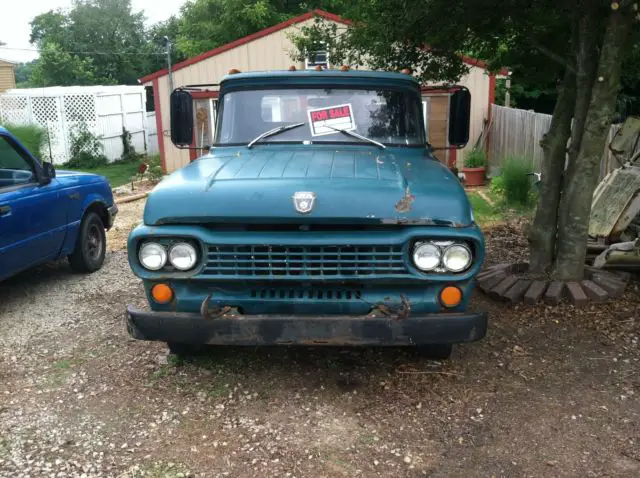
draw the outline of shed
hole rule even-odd
[[[318,64],[331,68],[330,59],[323,55],[316,55],[314,63],[304,62],[296,63],[291,60],[291,53],[296,49],[289,38],[303,27],[312,25],[317,17],[348,27],[351,22],[334,14],[321,10],[314,10],[183,61],[172,67],[174,87],[192,84],[203,84],[218,83],[229,70],[234,68],[243,71],[286,70],[292,65],[299,69],[311,68]],[[495,98],[496,76],[488,71],[485,62],[464,56],[463,60],[470,66],[469,73],[458,83],[469,88],[472,97],[470,142],[462,154],[454,149],[437,152],[437,157],[450,166],[460,165],[465,151],[471,149],[482,132]],[[161,162],[165,171],[170,172],[183,166],[200,155],[201,151],[177,149],[171,142],[169,132],[169,78],[167,69],[163,69],[139,79],[140,83],[153,89]],[[423,90],[423,109],[426,119],[427,136],[432,144],[446,144],[446,137],[449,100],[449,90],[430,90],[426,84]],[[195,112],[195,147],[201,148],[212,143],[218,93],[213,86],[210,90],[194,92]]]
[[[0,93],[9,89],[16,87],[15,74],[15,63],[4,59],[0,59]]]

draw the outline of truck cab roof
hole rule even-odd
[[[360,84],[364,86],[389,85],[403,86],[414,88],[419,86],[419,82],[412,76],[403,73],[361,70],[353,70],[345,71],[328,69],[320,71],[312,70],[299,70],[295,71],[281,70],[227,74],[220,83],[221,89],[228,88],[234,88],[239,85],[274,85],[299,84],[321,86],[325,84],[343,84],[347,85]]]

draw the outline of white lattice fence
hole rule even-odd
[[[71,136],[81,130],[86,130],[100,137],[102,146],[101,151],[110,161],[119,159],[122,154],[122,145],[120,137],[123,127],[132,134],[132,143],[138,152],[144,152],[146,148],[147,125],[145,112],[146,106],[146,95],[142,86],[97,86],[95,87],[58,87],[31,89],[14,89],[0,95],[0,124],[24,124],[35,123],[46,129],[49,139],[49,145],[44,152],[47,160],[51,160],[55,164],[61,164],[70,160]]]

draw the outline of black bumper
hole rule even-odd
[[[303,316],[242,316],[235,318],[205,319],[198,313],[150,312],[129,307],[127,311],[127,326],[129,334],[136,339],[191,344],[264,345],[284,345],[288,344],[311,345],[353,345],[390,346],[440,344],[470,342],[479,340],[485,336],[487,327],[487,313],[447,313],[397,319],[338,316],[309,317]]]

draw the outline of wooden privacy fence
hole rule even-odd
[[[540,171],[542,166],[543,152],[540,142],[544,134],[549,130],[552,116],[531,111],[492,105],[491,123],[489,129],[489,142],[488,159],[492,175],[500,168],[506,159],[511,156],[523,157],[532,160],[534,171]],[[619,125],[612,125],[603,155],[600,171],[600,179],[620,165],[609,149],[609,144],[620,127]]]

